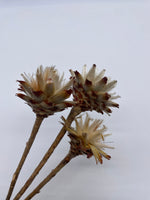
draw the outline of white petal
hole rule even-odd
[[[104,69],[96,76],[95,81],[95,83],[101,80],[102,79],[104,75],[106,70]]]
[[[86,65],[84,65],[82,69],[82,75],[84,80],[85,80],[86,74]]]
[[[96,65],[93,65],[89,71],[86,77],[86,79],[91,80],[89,81],[94,81],[95,77],[95,75]]]

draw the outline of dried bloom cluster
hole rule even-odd
[[[45,116],[52,115],[56,112],[58,112],[64,110],[64,109],[73,105],[73,103],[69,101],[65,101],[71,94],[72,91],[70,87],[72,83],[71,79],[67,84],[63,84],[64,80],[63,79],[63,74],[60,78],[57,71],[54,67],[46,67],[44,70],[42,66],[40,66],[37,70],[35,77],[34,78],[34,75],[21,74],[24,79],[24,81],[18,81],[20,84],[20,88],[18,89],[26,94],[19,93],[16,95],[26,101],[29,106],[31,106],[31,107],[36,114]]]
[[[109,93],[115,86],[117,82],[116,80],[114,81],[109,80],[107,77],[104,77],[105,70],[103,70],[98,74],[96,74],[96,65],[94,64],[91,69],[87,72],[86,71],[86,66],[83,67],[83,71],[81,75],[78,71],[74,71],[70,70],[71,73],[74,80],[73,81],[73,92],[74,100],[78,106],[79,105],[82,109],[82,111],[89,111],[95,110],[103,114],[103,112],[107,113],[108,114],[112,112],[113,111],[109,108],[112,107],[119,107],[119,105],[111,100],[118,98],[120,96],[116,96],[115,93]]]
[[[36,114],[36,119],[30,136],[20,161],[13,176],[7,196],[5,200],[10,200],[14,188],[18,177],[27,156],[34,141],[41,124],[44,118],[54,114],[55,112],[59,112],[71,106],[72,108],[66,120],[62,116],[63,122],[63,126],[56,138],[42,159],[29,178],[14,198],[14,200],[19,200],[24,193],[31,184],[34,179],[45,164],[67,131],[70,138],[70,151],[62,161],[58,165],[24,200],[29,200],[34,196],[39,193],[41,188],[46,184],[73,158],[78,155],[85,155],[89,158],[94,155],[97,164],[98,162],[103,163],[102,156],[109,160],[112,157],[105,152],[105,148],[113,148],[105,143],[105,138],[111,134],[104,134],[107,128],[102,123],[103,121],[98,119],[92,120],[87,113],[84,121],[82,114],[79,118],[78,115],[85,111],[92,111],[94,110],[102,114],[106,112],[109,116],[112,111],[110,107],[119,107],[119,105],[113,101],[119,97],[110,91],[116,86],[117,81],[112,81],[104,75],[105,71],[104,69],[99,73],[96,72],[96,65],[93,65],[91,69],[86,73],[86,66],[84,66],[82,74],[77,71],[70,70],[71,74],[70,80],[66,83],[64,83],[63,75],[60,77],[55,67],[46,67],[45,69],[41,66],[37,69],[36,74],[30,75],[22,74],[24,81],[19,80],[19,90],[23,93],[17,93],[17,96],[24,100],[32,109]],[[67,100],[72,93],[74,100],[70,101]],[[75,123],[75,129],[70,125],[74,121]]]
[[[32,107],[33,111],[37,114],[47,116],[63,110],[68,107],[75,105],[81,108],[81,111],[90,111],[94,110],[103,114],[103,112],[108,114],[112,112],[111,107],[118,107],[120,106],[116,103],[112,101],[120,96],[114,94],[109,92],[116,86],[117,81],[112,81],[105,76],[104,77],[105,70],[102,70],[98,75],[96,72],[96,65],[93,65],[91,69],[87,73],[84,65],[82,75],[77,71],[70,70],[72,76],[68,83],[64,85],[63,74],[60,78],[57,71],[54,67],[46,67],[44,70],[42,66],[38,67],[35,77],[33,75],[21,74],[25,81],[17,81],[21,84],[19,90],[26,94],[18,93],[17,96],[18,96],[26,101],[28,105]],[[70,96],[72,92],[74,98],[73,101],[65,101]]]
[[[106,145],[104,139],[105,141],[105,137],[111,135],[109,134],[104,134],[104,133],[107,129],[105,125],[102,126],[102,124],[103,120],[97,120],[99,119],[93,120],[86,114],[86,117],[84,123],[82,116],[78,117],[76,117],[75,122],[76,126],[75,128],[67,126],[67,122],[64,124],[66,124],[66,128],[69,133],[69,136],[71,140],[70,144],[71,144],[71,152],[77,155],[82,154],[86,154],[87,156],[87,158],[90,158],[93,154],[94,156],[97,164],[98,162],[99,161],[102,165],[102,156],[109,160],[111,157],[103,151],[106,148],[110,148],[112,149],[113,147]],[[65,121],[63,117],[62,119]],[[89,122],[94,121],[91,123]]]

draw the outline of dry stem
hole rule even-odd
[[[56,175],[69,161],[74,157],[76,156],[70,152],[69,152],[67,156],[58,164],[56,168],[52,170],[50,174],[32,191],[34,192],[32,192],[23,200],[29,200],[38,193],[39,193],[41,188],[42,188]]]
[[[25,148],[20,161],[17,168],[16,169],[15,173],[13,175],[11,183],[9,189],[6,199],[7,200],[9,200],[11,196],[13,191],[18,177],[24,163],[28,154],[33,143],[37,134],[37,133],[44,118],[45,117],[40,116],[36,116],[36,118],[32,131]]]
[[[32,174],[28,179],[24,185],[21,189],[17,194],[14,199],[15,200],[21,199],[20,198],[31,184],[36,176],[37,176],[39,172],[45,164],[57,146],[65,134],[66,133],[66,129],[64,125],[61,130],[52,144],[42,159],[39,164],[35,169]],[[79,107],[73,107],[70,112],[70,113],[67,118],[66,122],[68,126],[70,126],[75,117],[79,114],[80,114],[81,111]]]

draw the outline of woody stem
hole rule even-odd
[[[48,176],[32,191],[24,200],[29,200],[38,193],[39,193],[41,188],[42,188],[56,175],[63,167],[69,163],[71,159],[75,157],[75,155],[74,155],[69,152],[67,156],[58,164],[56,168],[52,170]]]
[[[6,199],[6,200],[10,200],[11,196],[15,186],[17,180],[21,170],[26,159],[32,145],[34,141],[38,131],[42,122],[44,118],[45,117],[37,115],[35,121],[31,134],[26,144],[26,146],[23,153],[19,163],[16,169],[16,170],[13,175],[12,180],[10,184],[10,185]]]

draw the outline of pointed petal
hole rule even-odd
[[[101,80],[102,79],[104,75],[106,70],[104,69],[96,76],[95,81],[95,83]]]
[[[86,74],[86,65],[84,65],[82,71],[82,75],[84,80],[85,80]]]
[[[17,96],[27,102],[30,102],[32,99],[30,97],[20,93],[16,93]]]
[[[95,66],[95,63],[89,71],[86,77],[86,79],[88,79],[90,81],[94,81],[95,77],[96,64]]]
[[[100,81],[97,82],[94,88],[95,91],[101,91],[107,83],[107,77],[103,77]]]
[[[90,145],[90,147],[95,158],[96,164],[98,164],[98,159],[99,161],[98,156],[96,149],[93,145]]]
[[[36,75],[36,79],[38,87],[39,90],[43,90],[44,89],[44,85],[43,74],[43,66],[41,65],[37,70]]]
[[[90,119],[87,113],[86,115],[85,122],[84,123],[83,130],[85,130],[85,133],[89,128],[89,123],[91,119],[91,117]]]
[[[104,90],[107,92],[114,88],[116,85],[117,81],[115,80],[110,82],[105,86]]]
[[[107,106],[111,107],[115,107],[119,108],[119,104],[116,103],[112,101],[107,101]]]
[[[72,77],[75,77],[75,74],[73,70],[72,69],[68,70],[70,71]]]
[[[106,159],[110,160],[111,156],[107,154],[103,151],[100,149],[99,150],[100,154],[104,156]]]
[[[80,84],[83,84],[84,82],[84,80],[81,74],[77,71],[74,72],[77,82]]]

